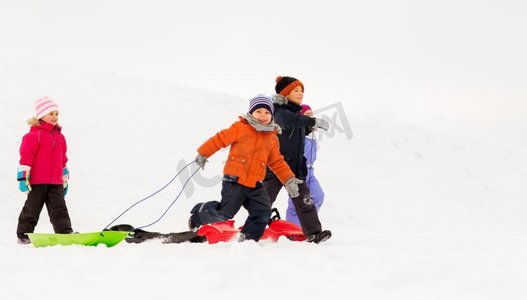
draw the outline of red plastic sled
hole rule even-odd
[[[231,241],[234,237],[239,231],[238,229],[234,228],[234,220],[229,220],[227,221],[204,225],[200,227],[197,233],[200,236],[206,236],[207,240],[209,244],[214,244],[220,242],[226,242]]]
[[[260,240],[266,240],[268,239],[272,241],[277,241],[280,236],[284,236],[290,240],[295,241],[304,241],[306,238],[303,233],[301,228],[297,225],[290,222],[283,220],[279,219],[274,221],[273,221],[265,231]]]
[[[209,224],[201,226],[197,233],[200,236],[205,236],[209,244],[214,244],[220,242],[230,242],[243,227],[237,228],[234,227],[234,220],[228,220],[228,221]],[[306,239],[300,227],[295,224],[279,219],[274,221],[273,221],[265,231],[260,240],[270,240],[276,242],[282,235],[292,241],[303,241]]]

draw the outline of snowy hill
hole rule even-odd
[[[527,221],[527,186],[527,105],[526,80],[525,3],[521,1],[325,1],[185,1],[181,0],[5,1],[0,0],[0,111],[2,116],[0,134],[0,273],[3,279],[0,299],[172,299],[176,298],[253,299],[509,299],[527,299]],[[292,75],[302,80],[306,87],[305,101],[331,122],[332,131],[319,136],[320,151],[315,169],[327,196],[320,214],[323,225],[335,234],[327,243],[316,245],[280,240],[276,243],[164,244],[153,242],[136,245],[123,243],[113,247],[23,247],[15,243],[15,227],[25,196],[18,191],[15,179],[20,139],[28,129],[25,120],[33,114],[33,100],[48,95],[60,105],[60,122],[68,139],[71,179],[67,200],[75,231],[99,231],[130,205],[160,188],[196,155],[195,149],[207,138],[234,122],[247,108],[248,98],[258,93],[272,93],[276,75]],[[212,157],[205,171],[200,171],[164,218],[148,229],[159,231],[185,231],[190,208],[197,202],[220,198],[219,180],[226,151]],[[147,224],[158,218],[179,193],[182,181],[176,180],[169,188],[126,214],[116,223]],[[52,232],[44,209],[36,231]],[[276,206],[283,211],[286,202],[283,191]],[[236,218],[238,225],[245,217],[243,210]]]
[[[324,281],[337,297],[351,281],[379,285],[372,290],[357,283],[357,293],[390,294],[395,291],[407,295],[418,282],[420,293],[447,284],[446,296],[459,292],[480,295],[481,285],[507,273],[511,266],[522,281],[520,264],[525,263],[522,248],[526,242],[524,217],[527,207],[524,203],[527,192],[524,186],[527,161],[524,147],[487,144],[480,140],[445,135],[428,129],[399,124],[373,124],[349,121],[355,135],[353,139],[338,131],[320,137],[321,149],[317,172],[326,191],[326,202],[321,212],[322,224],[334,232],[334,238],[322,246],[293,243],[284,239],[275,244],[264,243],[258,247],[256,243],[208,245],[121,244],[113,248],[58,247],[47,249],[24,248],[14,243],[16,219],[25,197],[17,191],[13,173],[17,165],[19,140],[27,130],[24,120],[31,115],[33,98],[40,93],[54,97],[61,106],[60,120],[69,143],[71,184],[68,202],[74,227],[80,231],[99,231],[131,204],[161,187],[186,163],[194,157],[196,147],[217,131],[231,124],[247,107],[247,99],[197,89],[110,75],[97,75],[61,69],[49,69],[33,65],[3,64],[0,76],[12,80],[2,96],[7,112],[1,138],[7,146],[1,149],[2,170],[0,183],[2,192],[1,229],[4,236],[2,270],[10,270],[13,297],[22,287],[18,281],[28,272],[51,272],[57,276],[66,271],[76,275],[65,280],[69,286],[77,286],[82,272],[89,277],[83,283],[99,284],[125,274],[153,283],[145,274],[165,274],[159,283],[170,284],[174,279],[191,286],[197,285],[191,278],[211,279],[229,268],[244,276],[240,282],[250,288],[252,279],[275,269],[286,270],[274,275],[280,291]],[[200,179],[193,181],[191,191],[180,198],[162,221],[150,228],[157,231],[185,231],[189,210],[196,202],[219,198],[220,187],[217,180],[226,151],[213,157]],[[177,181],[170,188],[123,217],[117,223],[144,225],[154,221],[177,195],[182,183]],[[279,288],[288,278],[314,271],[313,277]],[[219,282],[217,294],[225,295],[235,288],[227,282]],[[51,232],[51,227],[44,213],[36,231]],[[164,293],[141,291],[139,295],[163,297]],[[498,286],[516,287],[519,281],[513,281]],[[285,210],[284,194],[277,207]],[[493,269],[493,273],[485,275],[479,268]],[[204,276],[202,268],[212,268],[212,273]],[[145,267],[131,267],[129,261],[137,262]],[[246,215],[242,212],[236,219],[241,223]],[[314,297],[312,292],[305,291],[305,297]],[[255,272],[246,273],[250,263]],[[60,90],[61,94],[53,95],[52,90]],[[362,277],[365,272],[374,278]]]

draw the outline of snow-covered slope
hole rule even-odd
[[[527,78],[525,2],[519,1],[318,1],[277,1],[94,0],[0,1],[0,224],[0,274],[3,281],[0,299],[172,299],[177,298],[256,299],[527,299],[527,263],[526,246],[527,106],[525,84]],[[76,231],[99,231],[131,204],[161,187],[195,156],[195,148],[217,131],[230,125],[247,107],[247,99],[258,92],[272,93],[274,77],[287,74],[301,79],[306,87],[305,102],[332,121],[332,131],[319,137],[321,146],[316,171],[327,195],[320,215],[325,227],[331,229],[335,236],[323,245],[290,242],[163,245],[154,242],[137,245],[121,244],[113,248],[62,247],[44,248],[21,247],[15,243],[15,225],[25,197],[17,190],[15,177],[20,139],[27,130],[24,120],[33,114],[33,100],[46,95],[56,99],[61,108],[60,120],[69,143],[71,182],[68,205]],[[163,219],[149,229],[163,231],[184,231],[190,207],[200,201],[220,198],[218,181],[226,151],[214,155],[204,172],[199,173]],[[116,222],[143,225],[154,221],[175,198],[182,184],[179,180],[151,200],[136,207]],[[37,231],[52,231],[44,210]],[[286,202],[283,193],[277,205],[283,211]],[[237,217],[237,224],[245,217],[243,210]]]
[[[260,280],[272,277],[273,289],[284,295],[292,291],[308,299],[345,293],[369,297],[401,295],[416,299],[423,295],[440,300],[439,295],[484,295],[503,288],[526,290],[518,286],[526,277],[522,267],[526,262],[522,248],[526,243],[524,216],[527,208],[524,202],[527,158],[523,147],[488,143],[481,140],[442,134],[429,129],[400,124],[355,122],[346,103],[336,103],[345,109],[325,109],[324,114],[334,118],[333,125],[340,129],[321,136],[317,173],[326,191],[326,201],[320,213],[324,226],[334,232],[334,238],[320,246],[281,240],[277,243],[256,243],[205,245],[122,244],[112,248],[57,247],[41,250],[15,244],[16,219],[25,197],[17,191],[14,179],[20,138],[27,130],[24,120],[33,113],[33,99],[44,94],[55,98],[61,108],[60,120],[69,143],[71,186],[67,201],[75,229],[81,231],[99,231],[132,203],[160,188],[186,163],[194,157],[196,148],[208,137],[232,123],[247,107],[247,99],[198,89],[109,75],[84,73],[73,70],[3,62],[0,76],[7,85],[2,89],[3,119],[0,183],[2,192],[0,224],[3,258],[0,262],[3,272],[9,273],[6,299],[14,297],[24,289],[28,274],[41,280],[28,293],[32,296],[55,280],[41,278],[61,278],[70,294],[86,284],[103,290],[104,282],[121,282],[127,289],[104,292],[115,298],[122,295],[167,298],[166,287],[172,285],[201,290],[201,284],[208,281],[209,289],[199,293],[203,296],[231,296],[239,300],[254,289],[261,290]],[[196,202],[219,198],[218,178],[226,152],[217,154],[164,218],[150,229],[161,231],[184,231],[189,210]],[[179,192],[182,183],[177,180],[170,188],[123,216],[117,223],[147,224],[158,218]],[[44,211],[36,231],[51,232],[51,227]],[[350,139],[342,119],[346,117],[354,136]],[[143,281],[148,288],[135,289],[137,280]],[[285,209],[285,197],[283,193],[277,207]],[[242,211],[236,219],[241,224],[245,215]],[[511,281],[498,281],[505,276],[513,276]],[[305,288],[323,284],[326,288]]]

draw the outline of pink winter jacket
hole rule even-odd
[[[29,132],[23,137],[20,149],[20,165],[26,165],[31,167],[30,174],[30,184],[63,184],[63,170],[66,166],[68,159],[66,154],[67,146],[65,138],[61,132],[61,127],[46,123],[41,121],[40,125],[31,127]]]

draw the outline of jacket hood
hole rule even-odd
[[[300,105],[290,101],[284,96],[277,94],[275,95],[273,95],[273,102],[275,105],[282,106],[289,110],[296,112],[300,112],[302,108]]]
[[[62,128],[59,124],[55,125],[54,125],[41,121],[38,125],[34,126],[31,126],[31,131],[42,130],[49,131],[56,130],[60,132]]]
[[[285,96],[279,94],[276,94],[272,95],[274,105],[275,104],[280,105],[284,105],[289,103],[289,102]]]

